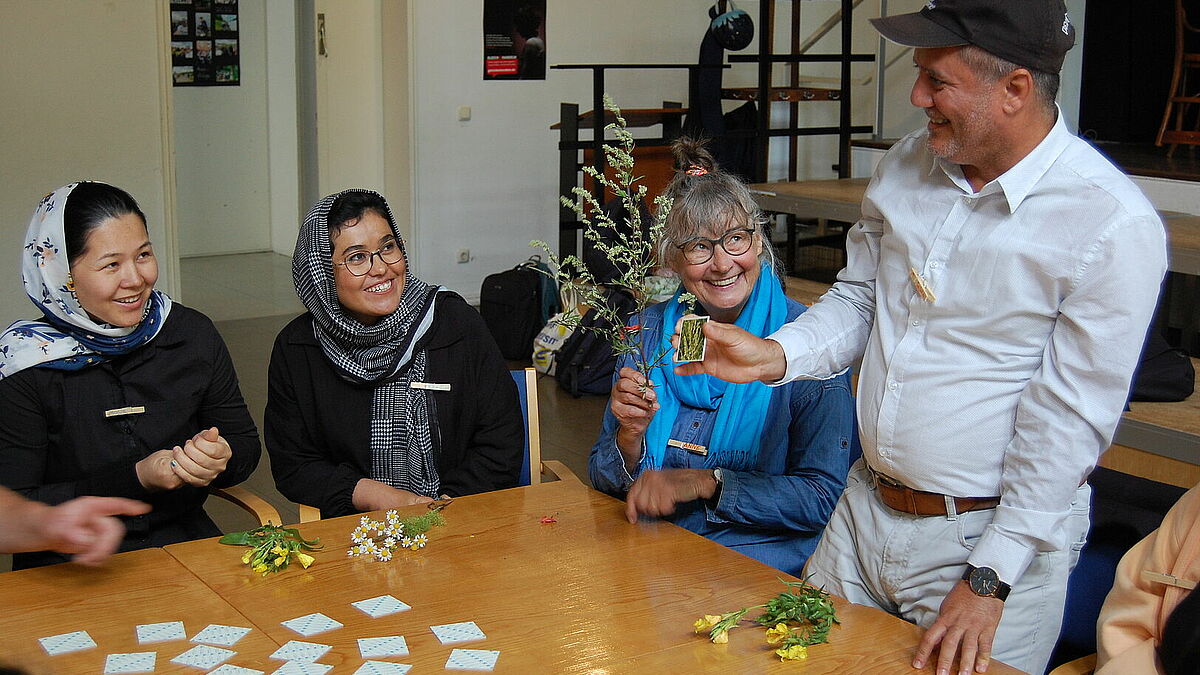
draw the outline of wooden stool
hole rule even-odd
[[[1185,125],[1193,104],[1200,104],[1200,90],[1195,83],[1189,91],[1189,75],[1193,69],[1200,70],[1200,53],[1186,51],[1186,38],[1189,33],[1200,33],[1200,29],[1195,27],[1188,22],[1183,0],[1176,0],[1176,49],[1173,73],[1164,114],[1156,140],[1156,145],[1161,147],[1165,143],[1172,144],[1167,156],[1172,154],[1177,144],[1200,145],[1200,114],[1197,115],[1192,130],[1188,130]],[[1174,127],[1168,130],[1168,125],[1174,112]]]

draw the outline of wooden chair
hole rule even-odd
[[[1062,664],[1050,671],[1049,675],[1092,675],[1095,670],[1097,662],[1097,658],[1096,654],[1091,654]]]
[[[561,462],[553,460],[541,461],[540,426],[537,395],[537,372],[533,367],[509,371],[516,385],[525,429],[525,451],[522,466],[518,478],[518,486],[540,485],[543,471],[558,480],[581,482],[577,476]],[[317,508],[305,505],[299,505],[299,517],[301,523],[309,522],[320,519],[320,512]],[[531,471],[532,467],[537,467],[538,471]]]
[[[1200,33],[1200,29],[1192,25],[1188,20],[1183,0],[1176,0],[1176,51],[1170,89],[1156,141],[1157,147],[1167,143],[1171,145],[1168,156],[1172,154],[1177,144],[1200,144],[1200,111],[1191,106],[1200,103],[1200,83],[1189,83],[1189,75],[1194,70],[1200,70],[1200,53],[1186,51],[1188,34]],[[1191,131],[1187,129],[1188,121],[1194,118]],[[1173,127],[1168,128],[1174,114]]]
[[[232,503],[246,511],[258,519],[260,525],[272,524],[277,525],[283,525],[282,518],[276,509],[265,500],[248,489],[238,486],[232,486],[224,488],[210,488],[210,494]]]
[[[533,367],[510,371],[518,390],[518,397],[521,403],[522,415],[526,430],[525,439],[525,454],[521,471],[518,478],[518,484],[524,486],[540,484],[542,472],[550,474],[557,480],[566,480],[581,482],[577,476],[561,462],[553,460],[542,461],[540,443],[540,422],[538,410],[537,381],[537,372]],[[535,466],[538,471],[532,471]]]

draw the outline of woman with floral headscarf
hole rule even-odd
[[[221,533],[202,508],[210,485],[220,487],[241,483],[254,469],[261,453],[257,432],[245,406],[226,347],[210,320],[154,289],[159,272],[143,213],[129,193],[104,183],[84,182],[65,185],[43,199],[30,222],[22,255],[22,275],[27,294],[43,315],[39,320],[14,322],[0,337],[0,483],[32,499],[54,505],[85,495],[132,497],[152,504],[151,513],[124,519],[127,532],[119,550],[154,547]],[[14,555],[15,569],[67,560],[49,551]]]
[[[514,383],[498,349],[477,312],[447,288],[428,285],[413,275],[390,208],[380,194],[365,190],[350,190],[325,197],[312,208],[301,228],[292,261],[296,291],[309,311],[288,324],[276,339],[270,365],[265,434],[277,487],[290,500],[318,507],[326,517],[428,502],[443,495],[456,496],[516,486],[523,458],[524,428]]]

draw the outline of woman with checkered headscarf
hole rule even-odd
[[[318,507],[325,516],[383,509],[514,486],[523,460],[524,428],[513,381],[495,344],[477,312],[453,291],[423,282],[413,274],[390,207],[380,194],[366,190],[349,190],[323,198],[311,209],[300,231],[293,259],[293,276],[298,295],[309,311],[286,326],[277,338],[271,360],[265,430],[277,486],[290,500]]]

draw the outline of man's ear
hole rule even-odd
[[[1007,75],[1003,78],[1004,92],[1003,110],[1008,115],[1014,114],[1034,104],[1035,95],[1033,77],[1030,71],[1025,68],[1018,68]]]

